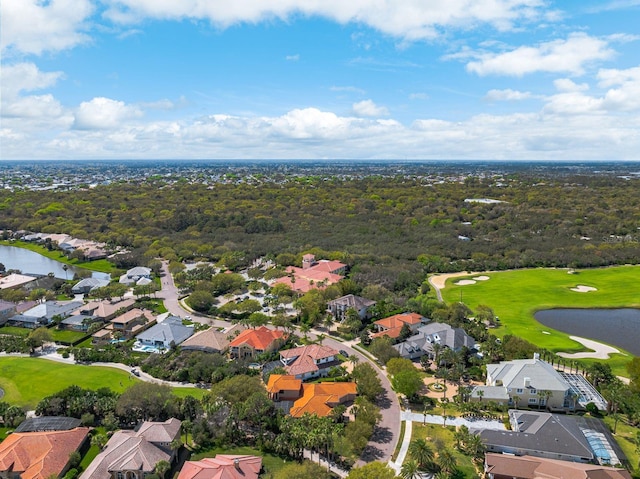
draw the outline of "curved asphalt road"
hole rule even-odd
[[[400,406],[397,395],[393,390],[390,382],[384,371],[373,361],[352,347],[333,338],[325,337],[322,343],[337,350],[344,350],[350,355],[354,355],[359,358],[360,362],[368,362],[375,370],[384,389],[383,394],[378,399],[376,403],[380,410],[382,419],[375,428],[374,433],[357,464],[359,466],[374,461],[389,462],[394,452],[400,436],[401,416]],[[163,276],[161,280],[162,289],[157,295],[164,300],[165,307],[171,314],[182,317],[188,314],[194,321],[219,327],[231,327],[233,323],[201,316],[191,311],[186,311],[179,301],[179,293],[172,276],[168,270],[168,262],[162,261],[162,268]],[[316,337],[322,332],[314,331]],[[312,332],[309,337],[315,336]]]

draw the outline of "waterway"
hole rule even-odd
[[[640,356],[640,309],[627,308],[619,309],[554,309],[538,311],[534,316],[537,321],[547,327],[573,335],[599,341],[622,348],[637,356]]]
[[[67,265],[68,271],[63,270],[64,263],[48,258],[32,251],[17,247],[4,245],[0,245],[0,263],[4,264],[6,270],[13,269],[20,270],[23,274],[46,275],[53,273],[55,277],[62,279],[72,279],[77,271],[83,269],[71,265]],[[102,279],[110,279],[109,273],[96,272],[92,272],[92,277]]]

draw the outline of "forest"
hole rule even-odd
[[[468,175],[435,181],[432,177],[416,175],[284,175],[218,182],[199,181],[197,177],[176,179],[153,175],[84,188],[36,190],[25,189],[0,190],[0,230],[64,233],[127,248],[146,259],[157,257],[186,261],[203,259],[217,261],[225,257],[231,269],[248,266],[256,257],[295,254],[312,250],[361,268],[368,275],[367,265],[400,271],[420,268],[420,273],[493,270],[532,267],[570,267],[579,268],[634,263],[640,258],[640,190],[637,176],[582,174],[554,176],[532,169],[501,175]],[[487,203],[468,200],[488,198],[497,202]]]

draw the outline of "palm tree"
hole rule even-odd
[[[159,475],[161,479],[164,479],[164,476],[166,473],[171,467],[170,463],[168,461],[164,460],[160,460],[155,466],[154,471]]]
[[[518,409],[518,405],[521,398],[521,397],[517,395],[513,395],[515,396],[512,396],[513,404],[514,402],[515,409]]]
[[[457,467],[457,462],[456,458],[450,450],[444,449],[439,453],[437,462],[442,472],[452,475],[456,471]]]
[[[408,452],[409,456],[412,460],[416,461],[420,470],[426,470],[429,464],[433,462],[434,456],[434,452],[426,441],[427,440],[419,438],[412,441],[409,445]]]
[[[420,479],[421,475],[419,471],[418,463],[414,460],[410,460],[404,462],[401,467],[400,476],[403,479]]]

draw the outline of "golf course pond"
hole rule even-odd
[[[640,309],[628,308],[620,309],[553,309],[537,311],[534,316],[537,321],[548,328],[564,332],[571,335],[587,338],[619,347],[635,355],[640,357]]]

